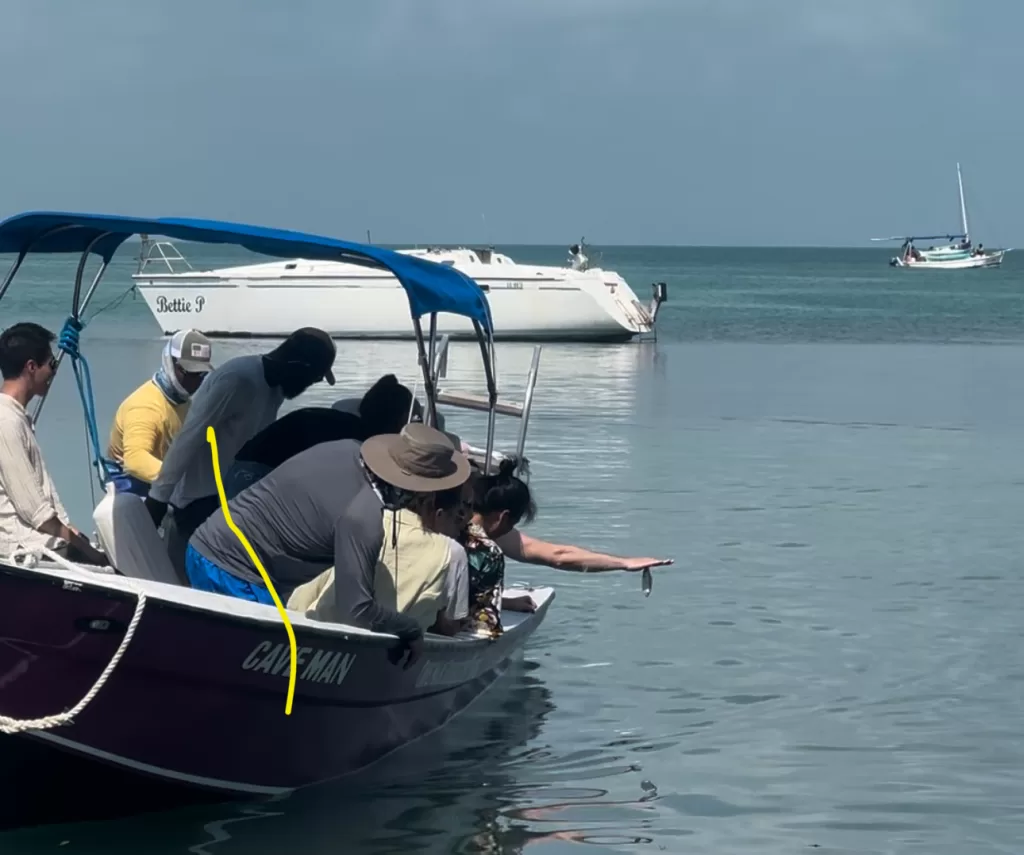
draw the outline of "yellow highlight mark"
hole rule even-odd
[[[282,618],[289,639],[290,655],[290,665],[289,682],[284,714],[291,715],[297,677],[297,644],[294,631],[283,605],[261,561],[245,536],[232,520],[229,510],[221,475],[215,430],[211,425],[207,427],[207,440],[211,447],[213,467],[220,504],[227,524],[242,544],[266,585]]]

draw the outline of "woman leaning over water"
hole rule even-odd
[[[492,634],[501,633],[500,610],[533,610],[532,601],[527,598],[503,598],[505,556],[521,562],[578,572],[598,572],[616,570],[636,571],[673,563],[671,559],[641,558],[623,558],[590,551],[578,546],[550,543],[519,532],[516,526],[534,519],[537,509],[528,485],[515,471],[524,467],[517,459],[506,459],[494,475],[475,474],[467,484],[471,494],[471,517],[460,539],[466,551],[470,567],[470,617],[480,629]]]

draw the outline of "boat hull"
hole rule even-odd
[[[111,788],[153,789],[170,801],[273,795],[335,779],[368,766],[390,752],[444,725],[502,674],[546,612],[550,599],[545,597],[538,612],[494,642],[430,639],[423,659],[407,670],[393,663],[396,641],[389,637],[321,624],[296,615],[298,675],[293,712],[284,713],[290,659],[285,629],[271,606],[257,621],[251,604],[158,583],[92,580],[69,571],[45,573],[0,565],[0,601],[5,614],[0,638],[0,715],[31,720],[69,709],[88,691],[120,644],[135,607],[132,584],[147,590],[148,600],[133,640],[107,683],[71,724],[48,730],[0,736],[0,768],[14,780],[31,780],[39,754],[62,758],[55,767],[109,767],[98,779]],[[8,821],[38,813],[34,794],[26,790],[13,801],[19,807]],[[91,783],[90,800],[116,805],[124,792],[101,792]],[[218,612],[218,599],[232,606],[233,613]]]
[[[314,324],[339,339],[413,339],[406,293],[390,275],[287,279],[205,274],[145,275],[135,276],[138,289],[164,334],[190,326],[216,337],[285,337],[297,328]],[[524,281],[505,279],[477,280],[487,292],[497,341],[626,341],[653,330],[649,315],[623,280],[615,274],[606,274],[607,283],[599,276],[590,276],[581,284],[572,280]],[[457,315],[438,315],[438,333],[457,341],[476,338],[471,322]]]
[[[982,256],[974,256],[941,260],[934,260],[926,258],[920,261],[905,261],[901,258],[895,258],[893,266],[910,269],[937,270],[958,270],[1000,267],[1006,251],[1000,251]]]

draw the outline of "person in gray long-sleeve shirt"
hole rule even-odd
[[[422,638],[422,629],[414,618],[386,609],[373,600],[374,573],[384,540],[383,508],[405,506],[414,495],[449,490],[465,482],[471,470],[467,459],[443,433],[417,422],[405,426],[400,434],[378,435],[364,441],[340,440],[321,443],[290,458],[228,503],[229,515],[257,553],[283,602],[289,591],[334,565],[337,613],[345,616],[348,624],[395,635],[407,643]],[[186,571],[192,587],[271,604],[273,599],[241,542],[229,528],[222,509],[217,511],[193,534],[186,552]]]

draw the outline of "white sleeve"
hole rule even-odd
[[[445,611],[448,618],[455,620],[462,620],[469,616],[469,569],[468,558],[464,549],[457,541],[451,540],[448,570],[445,582],[448,605]]]
[[[35,441],[31,430],[23,419],[6,423],[0,429],[0,483],[17,517],[35,530],[55,516],[59,517],[58,508],[47,494],[44,482],[40,480],[31,458]],[[36,445],[36,453],[42,456]]]

